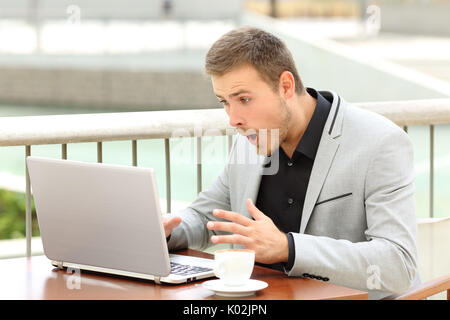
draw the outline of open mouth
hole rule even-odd
[[[250,143],[255,144],[253,145],[257,145],[258,139],[258,138],[257,134],[250,134],[252,135],[248,135],[247,137]]]

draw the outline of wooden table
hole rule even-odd
[[[29,258],[20,258],[0,260],[0,299],[128,299],[197,300],[223,300],[212,292],[202,287],[202,280],[182,285],[157,285],[150,281],[81,271],[80,282],[75,281],[75,274],[53,267],[45,256],[37,256]],[[252,278],[268,282],[268,287],[252,296],[243,298],[247,300],[292,300],[315,299],[368,299],[368,293],[321,281],[310,279],[288,277],[284,273],[271,269],[255,266]],[[186,250],[177,253],[209,258],[213,257],[209,254],[192,250]]]

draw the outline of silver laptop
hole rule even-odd
[[[145,168],[32,157],[26,157],[36,209],[37,217],[45,254],[54,266],[61,268],[68,267],[151,280],[157,283],[184,283],[213,276],[213,260],[173,254],[169,254],[162,221],[156,182],[153,169]]]

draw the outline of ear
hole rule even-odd
[[[286,99],[290,99],[295,93],[295,80],[291,72],[287,71],[283,71],[280,76],[279,79],[279,87],[280,95]]]

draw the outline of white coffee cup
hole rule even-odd
[[[242,249],[224,249],[222,250],[218,250],[214,252],[215,259],[214,272],[217,277],[221,279],[224,284],[230,286],[237,286],[244,285],[249,279],[252,273],[254,265],[255,255],[254,250]]]

